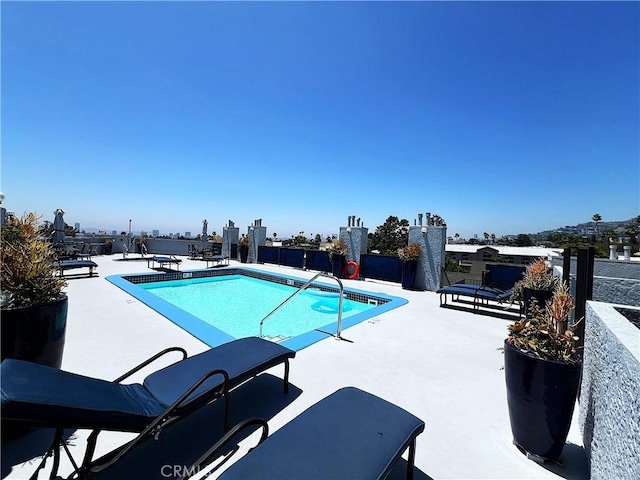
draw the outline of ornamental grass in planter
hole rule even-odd
[[[238,243],[238,250],[240,255],[240,259],[241,263],[247,263],[248,259],[249,243],[249,237],[243,234]]]
[[[340,279],[343,275],[343,271],[346,263],[346,256],[348,252],[348,246],[342,239],[338,239],[333,241],[331,246],[328,250],[329,260],[331,264],[332,270],[332,275]]]
[[[401,284],[403,289],[412,289],[414,284],[417,272],[417,262],[422,252],[421,246],[417,243],[412,243],[397,250],[398,256],[402,263],[402,275]]]
[[[508,327],[509,333],[504,345],[507,399],[514,444],[526,454],[546,460],[557,461],[564,446],[571,422],[580,380],[581,358],[577,350],[574,332],[577,322],[570,327],[569,321],[574,305],[574,300],[565,284],[560,282],[556,285],[550,302],[542,309],[534,298],[529,308],[529,315]]]
[[[52,245],[38,226],[39,217],[33,213],[29,213],[20,218],[12,217],[0,231],[1,256],[0,275],[0,304],[2,311],[1,325],[2,341],[2,358],[17,358],[60,368],[66,328],[67,304],[67,296],[62,292],[67,283],[57,276],[57,258]]]

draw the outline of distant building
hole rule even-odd
[[[78,222],[77,221],[74,225],[75,230],[79,232],[80,230],[80,223]]]
[[[112,230],[111,234],[113,235],[117,235],[117,230]]]
[[[157,238],[159,235],[159,230],[155,229],[153,230],[152,231],[152,236]]]
[[[514,264],[529,264],[541,257],[553,256],[562,254],[562,248],[524,247],[518,247],[494,245],[489,246],[485,245],[470,245],[448,244],[445,247],[445,251],[448,257],[462,265],[471,266],[473,262],[493,262],[499,260]]]
[[[184,236],[188,239],[191,239],[192,238],[191,233],[192,232],[185,232]]]

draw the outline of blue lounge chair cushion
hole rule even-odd
[[[2,418],[44,427],[103,428],[111,430],[136,431],[143,429],[153,419],[162,413],[166,409],[156,399],[139,384],[125,385],[75,374],[54,368],[16,359],[5,359],[0,366],[2,379],[1,390]]]
[[[473,297],[474,299],[479,299],[496,301],[501,303],[509,299],[514,289],[503,291],[499,289],[490,287],[466,284],[454,284],[439,289],[435,292],[442,295],[445,294]]]
[[[210,256],[204,257],[205,260],[216,261],[220,261],[224,260],[229,257],[226,257],[222,255],[214,255]]]
[[[181,259],[173,258],[174,257],[160,256],[155,256],[151,258],[153,260],[160,263],[181,263],[182,261]]]
[[[143,429],[155,418],[162,413],[208,372],[218,369],[227,370],[230,381],[228,387],[232,388],[263,371],[296,356],[294,351],[256,336],[232,341],[175,363],[149,375],[142,384],[122,384],[84,376],[37,364],[13,359],[5,359],[0,366],[2,419],[40,427],[83,428],[136,432]],[[183,404],[185,409],[197,407],[214,399],[223,381],[221,374],[212,377],[194,392]]]
[[[153,373],[144,379],[144,385],[159,402],[167,406],[172,404],[190,387],[194,384],[206,373],[214,369],[224,369],[229,376],[229,388],[233,388],[246,380],[271,367],[283,363],[286,359],[295,357],[295,352],[283,346],[258,337],[251,337],[236,340],[226,343]],[[212,377],[200,387],[188,398],[189,403],[206,391],[216,388],[222,384],[222,376],[217,375]]]
[[[376,479],[385,477],[407,448],[424,429],[424,422],[401,408],[378,397],[353,387],[341,389],[317,403],[271,435],[261,444],[222,473],[219,479],[297,479]]]
[[[62,270],[87,267],[91,268],[99,266],[94,261],[88,260],[63,260],[59,262],[59,266]]]
[[[458,291],[460,295],[469,295],[470,291],[472,293],[478,291],[493,292],[491,293],[500,294],[506,291],[495,287],[476,285],[478,284],[453,284],[441,288],[436,291],[436,293],[450,293],[454,294]]]

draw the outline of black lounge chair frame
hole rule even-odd
[[[156,270],[174,270],[169,266],[176,265],[176,271],[179,271],[182,260],[177,258],[174,254],[170,256],[153,256],[147,260],[148,268]],[[159,265],[156,268],[156,262]]]
[[[440,306],[447,305],[447,295],[451,295],[453,301],[457,301],[460,296],[472,297],[473,301],[473,308],[474,312],[479,311],[480,306],[487,305],[489,301],[495,301],[500,304],[509,299],[513,290],[501,290],[493,287],[467,284],[455,284],[439,289],[436,293],[440,293]]]
[[[31,478],[37,479],[39,472],[45,465],[49,457],[53,455],[53,466],[50,478],[55,478],[60,463],[60,446],[64,449],[74,468],[74,472],[69,478],[91,478],[92,474],[105,470],[120,460],[139,444],[151,438],[161,441],[163,434],[163,430],[190,414],[221,397],[225,399],[224,431],[228,432],[230,411],[229,391],[252,377],[280,363],[284,363],[284,389],[285,395],[289,390],[289,359],[295,357],[295,352],[287,348],[256,337],[250,337],[233,341],[191,357],[181,347],[172,347],[161,351],[111,382],[104,383],[120,384],[124,380],[170,352],[180,352],[183,359],[147,377],[145,383],[155,375],[174,369],[178,375],[182,375],[181,366],[182,362],[214,352],[218,348],[239,342],[244,344],[244,349],[259,350],[262,343],[265,348],[265,357],[263,362],[249,365],[240,365],[241,369],[230,374],[226,369],[213,369],[206,372],[159,415],[142,415],[134,420],[128,428],[123,428],[123,418],[118,419],[117,428],[111,428],[104,423],[104,416],[92,426],[92,420],[85,418],[78,424],[68,424],[55,418],[43,418],[40,411],[35,419],[24,413],[24,406],[18,404],[17,413],[6,413],[5,400],[11,396],[11,392],[5,392],[4,385],[2,395],[3,405],[2,418],[17,426],[40,427],[55,428],[54,440]],[[104,430],[140,432],[135,438],[108,454],[108,460],[96,465],[92,463],[98,436]],[[88,428],[93,429],[87,440],[87,444],[82,462],[78,465],[64,441],[63,436],[65,428]],[[48,367],[12,359],[8,359],[3,362],[12,362],[19,367],[21,363],[44,372],[55,371],[62,375],[79,376]],[[206,389],[202,388],[209,379],[217,376],[221,377],[220,382]],[[35,404],[36,409],[47,409],[48,404]],[[158,390],[158,396],[167,397],[161,386]],[[140,427],[146,419],[146,426]]]
[[[206,263],[207,268],[209,268],[211,262],[211,267],[220,266],[228,266],[229,264],[229,257],[220,255],[214,255],[212,256],[206,257],[203,259],[207,262]]]
[[[483,276],[483,284],[479,285],[463,283],[446,286],[439,289],[435,292],[440,294],[440,306],[447,304],[447,295],[451,295],[452,301],[457,301],[460,296],[473,297],[473,309],[474,313],[478,311],[480,306],[487,305],[489,301],[494,301],[501,304],[509,299],[513,290],[514,285],[517,280],[521,279],[526,267],[507,264],[487,264],[487,271]]]
[[[88,273],[84,274],[80,273],[74,275],[87,275],[90,277],[94,276],[94,270],[98,265],[94,261],[90,260],[62,260],[57,263],[57,267],[60,277],[64,277],[64,272],[68,270],[83,268],[87,268],[89,269]]]

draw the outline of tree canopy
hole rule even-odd
[[[381,254],[397,256],[397,250],[407,245],[408,241],[409,221],[406,219],[400,219],[396,216],[389,216],[382,225],[378,226],[374,232],[368,234],[369,244],[369,251],[378,250]]]

